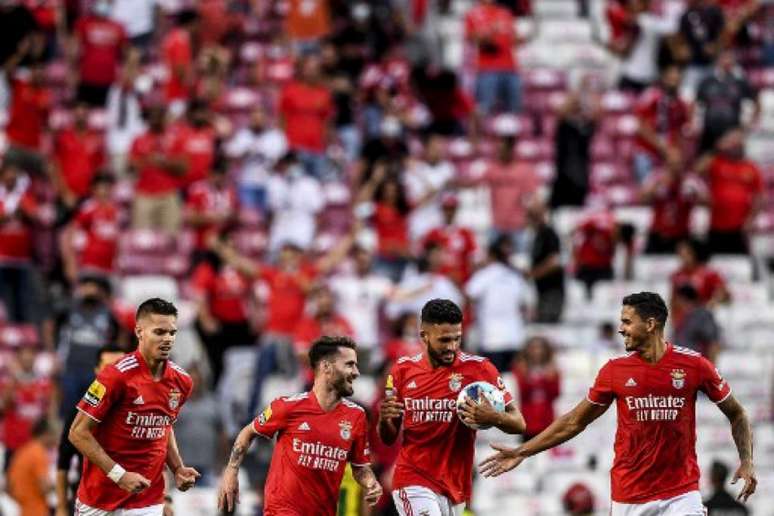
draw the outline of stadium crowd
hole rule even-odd
[[[757,254],[750,242],[774,231],[774,210],[767,192],[774,176],[774,156],[747,153],[764,124],[759,91],[774,87],[774,4],[751,0],[579,0],[574,24],[588,28],[607,61],[573,73],[519,59],[524,49],[543,37],[539,3],[526,0],[350,1],[332,0],[0,0],[0,379],[0,440],[4,448],[5,490],[27,516],[48,514],[60,424],[90,385],[102,345],[133,349],[135,304],[151,294],[170,297],[181,307],[177,360],[193,375],[195,391],[175,427],[182,455],[203,474],[201,485],[215,486],[235,433],[262,408],[279,381],[302,389],[311,379],[305,353],[320,335],[349,335],[357,342],[361,369],[374,386],[360,401],[376,412],[390,362],[419,350],[417,312],[428,299],[447,298],[465,307],[466,349],[489,358],[500,371],[512,373],[530,437],[550,425],[564,376],[554,350],[572,343],[552,338],[550,330],[575,317],[572,308],[594,299],[602,285],[635,279],[638,260],[649,254],[674,257],[668,285],[672,341],[716,360],[728,339],[717,311],[736,302],[732,285],[711,260],[713,253],[748,258],[760,283],[768,277],[768,256]],[[614,311],[592,323],[591,352],[616,352]],[[590,489],[577,483],[563,497],[567,514],[591,514],[595,507]],[[271,451],[264,443],[244,466],[259,498]],[[387,482],[397,451],[372,434],[375,471]],[[646,210],[650,223],[619,215],[633,205]],[[713,466],[712,481],[723,485],[724,464]],[[389,514],[391,502],[385,496],[377,514]],[[707,217],[697,233],[697,211]]]

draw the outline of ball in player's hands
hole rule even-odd
[[[489,426],[481,426],[471,423],[469,424],[462,419],[459,409],[468,399],[477,404],[481,403],[481,398],[486,399],[496,412],[505,412],[505,401],[503,391],[499,389],[495,386],[485,381],[478,381],[467,385],[459,392],[457,399],[458,416],[465,425],[476,430],[489,428]]]

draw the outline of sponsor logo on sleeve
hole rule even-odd
[[[272,410],[270,406],[269,406],[265,408],[265,409],[258,417],[258,421],[259,425],[263,426],[264,425],[269,421],[272,415]]]
[[[97,407],[103,398],[106,392],[106,387],[97,380],[94,380],[85,393],[83,398],[86,403],[94,407]]]

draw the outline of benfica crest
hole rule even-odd
[[[181,394],[180,390],[175,389],[171,389],[169,396],[169,402],[168,402],[170,410],[176,410],[179,405]]]
[[[340,432],[341,438],[348,441],[351,437],[352,423],[349,421],[339,421]]]
[[[449,386],[450,390],[454,392],[458,392],[462,387],[462,381],[463,375],[458,373],[452,373],[449,378]]]
[[[673,386],[677,389],[681,389],[684,387],[686,374],[683,369],[673,369],[670,374],[672,378],[672,382]]]

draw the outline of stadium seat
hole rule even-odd
[[[736,255],[713,255],[710,261],[710,265],[717,270],[725,278],[728,283],[739,282],[749,282],[753,280],[753,262],[749,257]]]
[[[131,305],[136,306],[146,299],[153,297],[159,297],[174,302],[179,299],[178,292],[178,286],[174,279],[167,276],[147,275],[140,275],[138,276],[128,276],[122,279],[119,288],[119,297]]]
[[[648,282],[652,281],[665,282],[669,281],[670,277],[679,267],[679,259],[674,255],[643,255],[636,257],[634,263],[634,276],[639,281]]]
[[[0,326],[0,348],[5,349],[18,349],[19,347],[36,346],[40,344],[40,337],[37,328],[31,324],[8,324]]]

